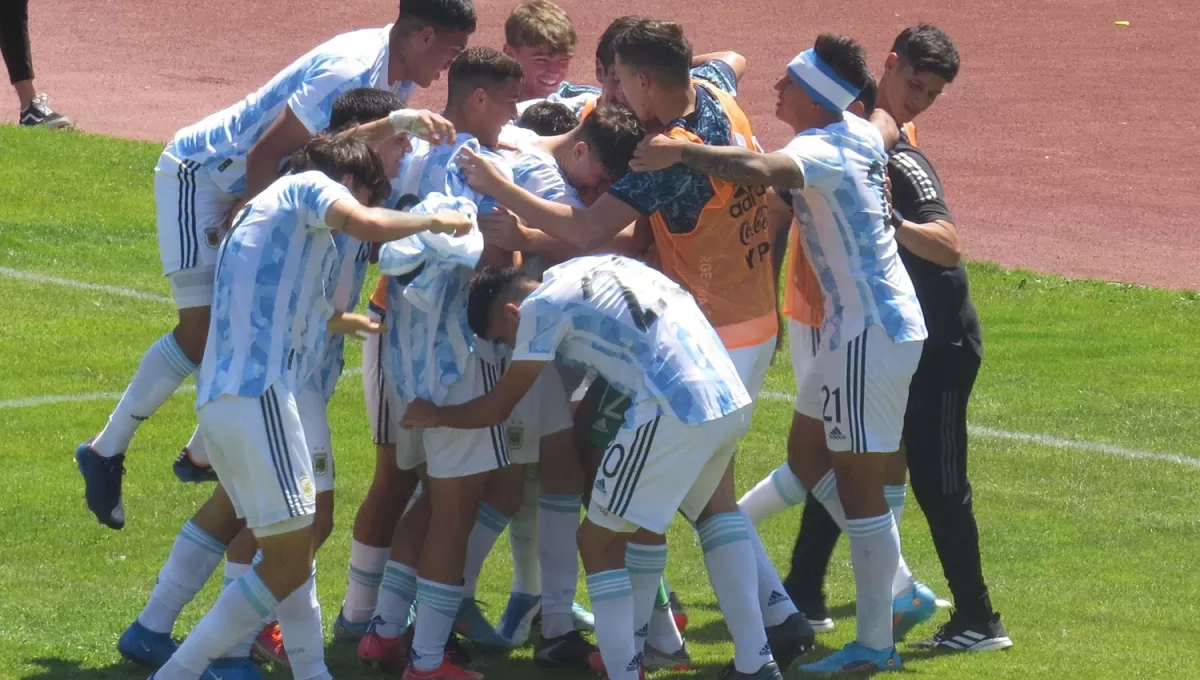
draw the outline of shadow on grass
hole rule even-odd
[[[42,668],[27,675],[23,676],[24,680],[48,680],[66,678],[89,680],[144,680],[149,676],[150,671],[134,664],[123,661],[103,668],[88,669],[80,668],[80,661],[52,658],[29,659],[29,664]]]

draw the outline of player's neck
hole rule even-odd
[[[561,135],[538,137],[534,140],[534,144],[540,149],[548,153],[553,157],[560,168],[565,167],[570,158],[571,151],[577,141],[579,126],[571,131]]]
[[[392,25],[389,36],[388,84],[393,85],[398,82],[409,80],[408,71],[403,53],[398,25]]]
[[[881,80],[877,97],[876,108],[883,110],[893,118],[897,125],[902,125],[908,122],[901,119],[897,114],[897,109],[887,97],[886,94],[887,88],[884,88]]]
[[[695,89],[690,83],[685,87],[678,90],[659,90],[653,103],[655,112],[655,117],[660,124],[665,126],[692,113],[696,106],[696,96]]]
[[[454,127],[456,131],[468,134],[479,139],[480,137],[479,131],[473,127],[468,116],[462,111],[456,107],[452,106],[448,106],[443,112],[443,117],[447,119]]]

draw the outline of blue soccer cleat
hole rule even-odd
[[[925,584],[915,581],[913,587],[907,592],[900,595],[893,600],[893,613],[892,618],[893,636],[896,641],[903,640],[913,628],[933,617],[937,610],[936,597],[933,591]]]
[[[201,676],[199,680],[264,680],[262,673],[257,665],[248,658],[225,658],[215,660],[211,663]]]
[[[509,648],[507,640],[501,637],[486,618],[479,607],[479,601],[474,599],[464,599],[461,603],[454,625],[454,630],[472,642],[479,645],[497,648]]]
[[[212,467],[198,464],[193,461],[188,450],[184,448],[180,453],[172,465],[175,476],[183,483],[196,483],[217,482],[218,478]]]
[[[176,650],[177,646],[168,633],[157,633],[150,630],[135,620],[124,632],[118,640],[117,648],[121,656],[132,662],[154,669],[159,668],[167,662]]]
[[[522,646],[528,641],[534,619],[540,610],[541,597],[524,593],[512,593],[496,627],[496,631],[498,635],[508,641],[509,645],[514,648]]]
[[[103,457],[92,449],[89,441],[80,444],[75,454],[77,467],[85,482],[85,497],[88,509],[97,517],[99,522],[113,529],[120,530],[125,526],[125,515],[121,495],[122,480],[125,470],[123,465],[125,454],[121,453],[109,458]]]
[[[800,666],[799,671],[810,673],[858,673],[900,670],[902,666],[900,657],[894,645],[884,650],[873,650],[853,641],[834,653],[816,662]]]

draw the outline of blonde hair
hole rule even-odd
[[[549,0],[535,0],[515,7],[505,23],[505,33],[506,43],[513,48],[529,47],[536,48],[544,48],[554,54],[574,55],[577,47],[577,32],[567,12]]]

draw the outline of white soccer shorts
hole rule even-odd
[[[382,334],[368,334],[363,344],[362,355],[363,366],[362,375],[363,390],[368,419],[372,431],[373,441],[376,445],[395,444],[397,436],[395,432],[401,413],[397,413],[393,403],[394,393],[388,387],[390,380],[385,373],[386,367],[390,366],[388,355],[388,344]],[[380,324],[384,317],[376,308],[370,307],[368,313],[370,320]]]
[[[810,416],[818,418],[821,406],[819,390],[811,395],[805,395],[804,388],[806,378],[812,370],[820,348],[821,332],[820,328],[813,327],[791,319],[788,322],[788,337],[796,394],[795,411],[805,415],[818,414]]]
[[[540,442],[543,437],[573,428],[573,421],[567,394],[561,379],[558,366],[550,361],[527,393],[516,406],[505,424],[510,462],[514,464],[536,464],[540,457]]]
[[[315,508],[316,489],[313,478],[312,463],[296,397],[277,381],[259,398],[224,395],[199,408],[197,414],[200,430],[207,444],[211,465],[228,494],[237,513],[257,535],[272,535],[272,526],[286,522],[292,530],[311,523]]]
[[[686,425],[672,414],[664,412],[656,400],[646,399],[632,407],[621,430],[606,451],[596,475],[587,516],[595,524],[619,533],[631,533],[641,528],[663,535],[678,510],[693,522],[711,499],[732,457],[737,441],[751,417],[751,407],[747,406],[727,416],[698,425]]]
[[[871,325],[859,335],[832,351],[824,347],[820,349],[798,397],[797,410],[804,415],[823,421],[829,450],[833,452],[888,453],[898,450],[902,434],[910,382],[920,360],[923,342],[894,343],[878,325]]]
[[[304,388],[297,399],[298,408],[312,464],[312,472],[316,494],[334,490],[335,476],[335,468],[330,426],[326,402],[322,394],[314,389]]]

